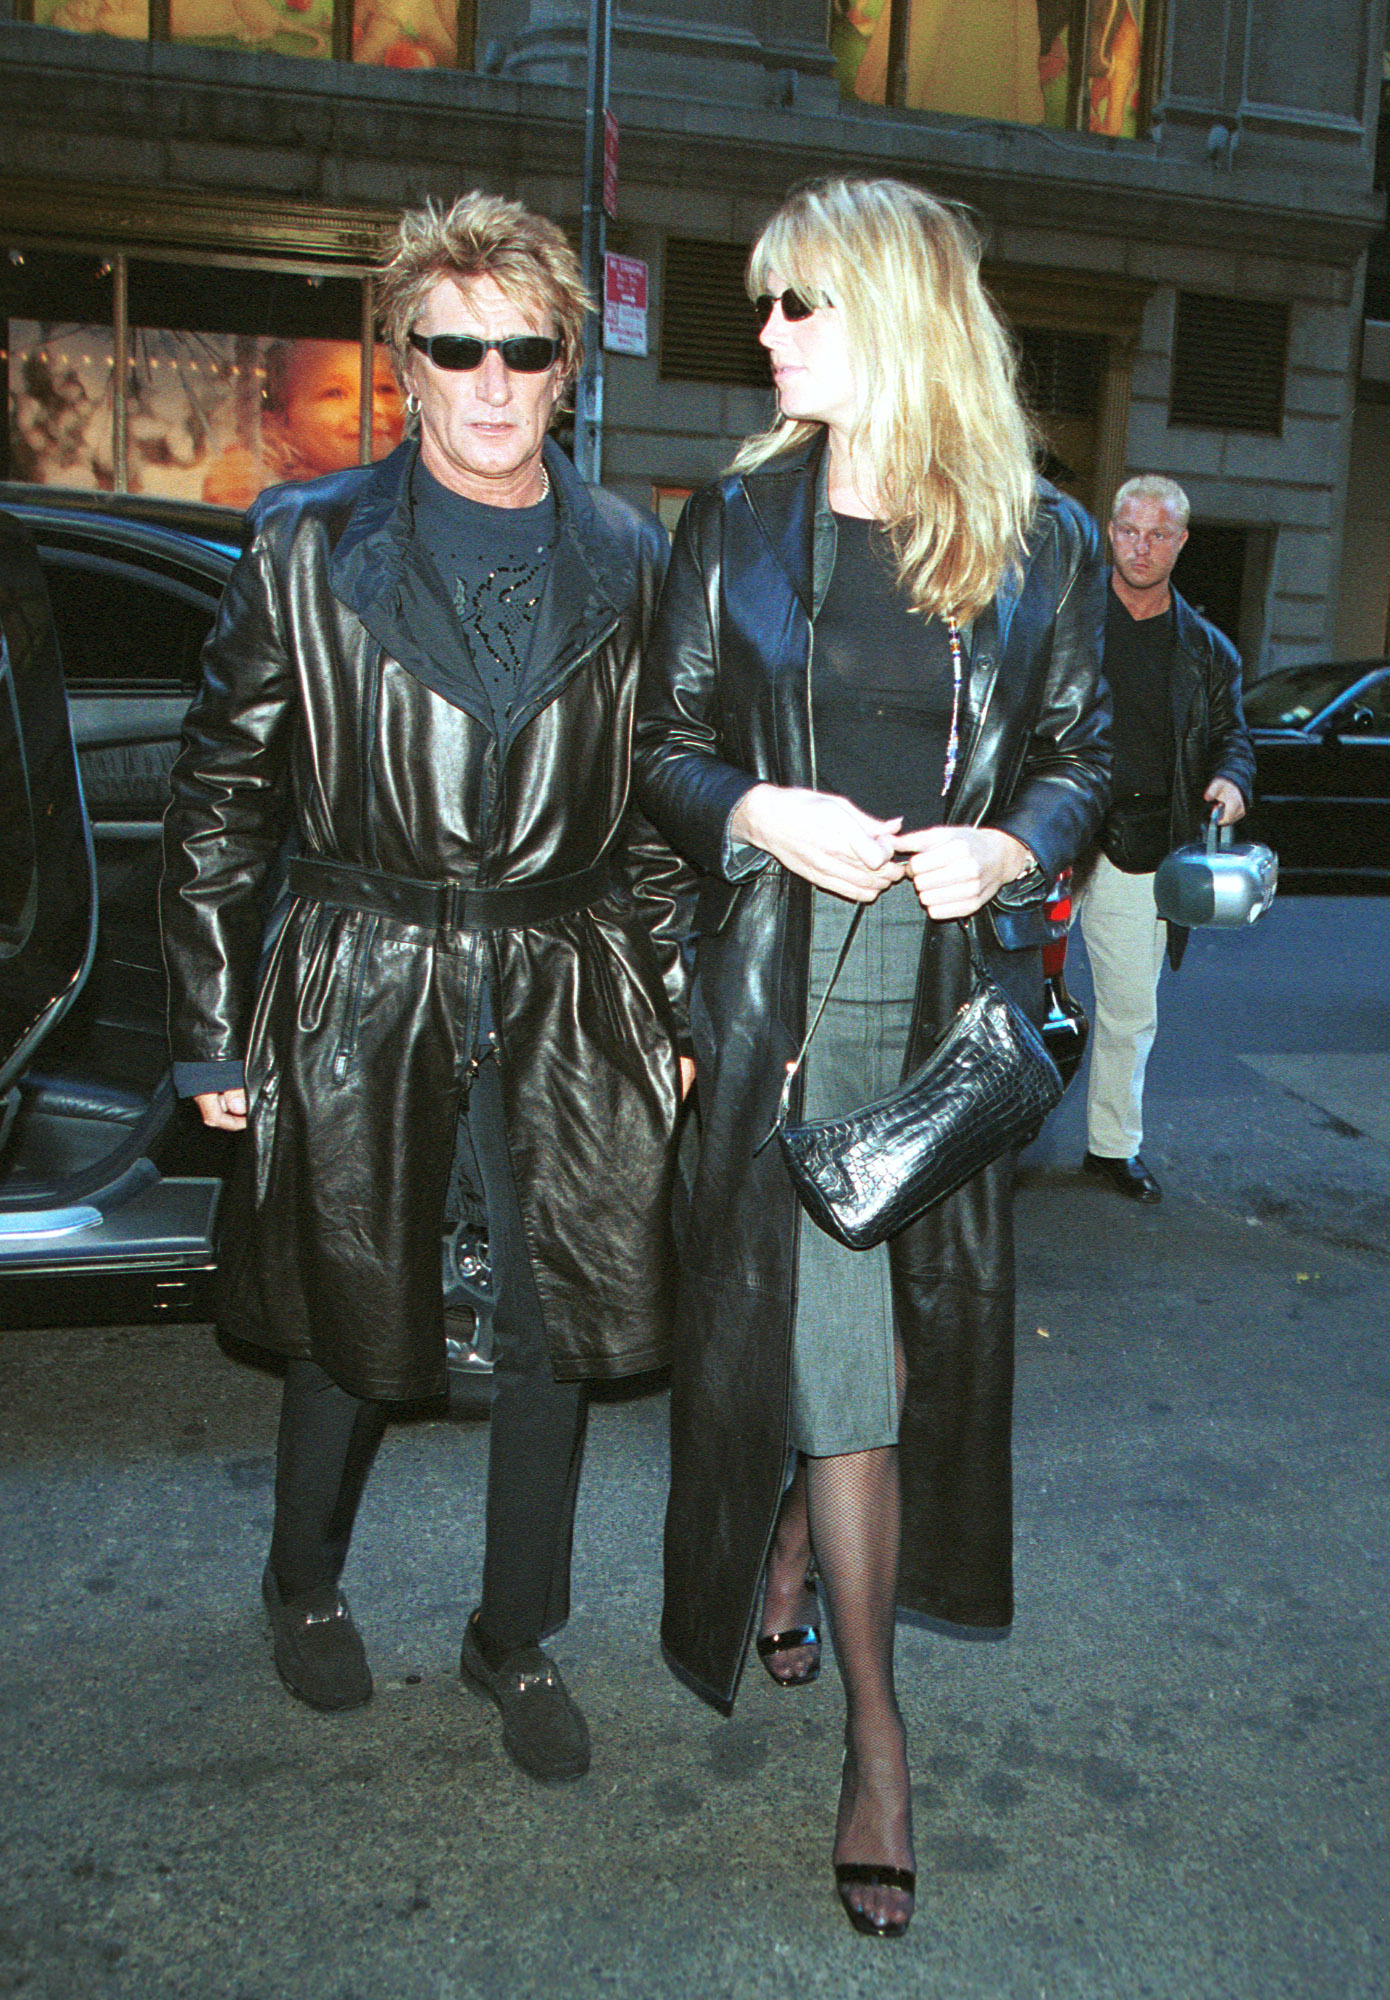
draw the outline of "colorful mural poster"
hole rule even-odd
[[[907,7],[900,106],[967,117],[1080,129],[1129,138],[1138,133],[1144,0],[1087,0],[1083,74],[1078,79],[1071,44],[1074,10],[1070,0],[832,0],[831,44],[842,93],[868,103],[886,103],[889,93],[889,58],[894,6]],[[1079,101],[1079,116],[1073,121],[1070,106]]]
[[[458,0],[357,0],[353,20],[353,58],[359,62],[401,68],[452,66],[458,59]]]
[[[355,341],[283,340],[137,329],[131,335],[131,369],[125,390],[129,490],[245,508],[267,485],[341,469],[359,461],[360,349]],[[33,483],[109,491],[115,484],[112,411],[113,341],[110,329],[14,320],[9,323],[9,414],[12,476]],[[372,454],[378,459],[400,442],[405,411],[386,350],[377,347],[373,375]]]
[[[33,20],[36,25],[55,27],[73,32],[96,33],[143,40],[149,37],[149,0],[33,0]]]

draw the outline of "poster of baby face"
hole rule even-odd
[[[128,490],[245,508],[265,486],[343,469],[361,461],[362,369],[359,343],[333,340],[271,340],[260,337],[134,329],[131,336],[131,364],[124,388]],[[36,483],[99,490],[115,487],[114,355],[111,329],[15,320],[9,323],[9,411],[11,476]],[[405,417],[403,402],[386,349],[375,348],[370,386],[372,459],[381,458],[401,441]]]

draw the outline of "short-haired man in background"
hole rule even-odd
[[[1170,587],[1171,572],[1187,537],[1189,502],[1180,485],[1164,477],[1144,476],[1125,481],[1115,496],[1108,531],[1113,561],[1105,630],[1104,665],[1114,702],[1112,802],[1089,873],[1083,870],[1075,902],[1093,973],[1095,1010],[1087,1100],[1086,1171],[1130,1198],[1149,1204],[1161,1200],[1161,1188],[1141,1157],[1144,1072],[1157,1027],[1157,989],[1166,933],[1153,899],[1154,872],[1167,851],[1195,839],[1214,805],[1227,825],[1245,815],[1253,792],[1254,757],[1241,706],[1241,661],[1233,644]],[[1181,959],[1186,932],[1169,932],[1169,951],[1175,968]]]

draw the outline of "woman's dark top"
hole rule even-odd
[[[942,785],[952,706],[952,669],[948,630],[942,620],[911,615],[897,583],[887,536],[874,522],[836,515],[836,558],[832,579],[814,628],[811,698],[817,787],[848,798],[868,813],[887,820],[901,813],[904,830],[915,830],[942,822],[945,806]]]

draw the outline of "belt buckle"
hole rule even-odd
[[[441,899],[441,927],[448,931],[461,931],[464,927],[463,920],[467,894],[467,886],[456,879],[445,884]]]

